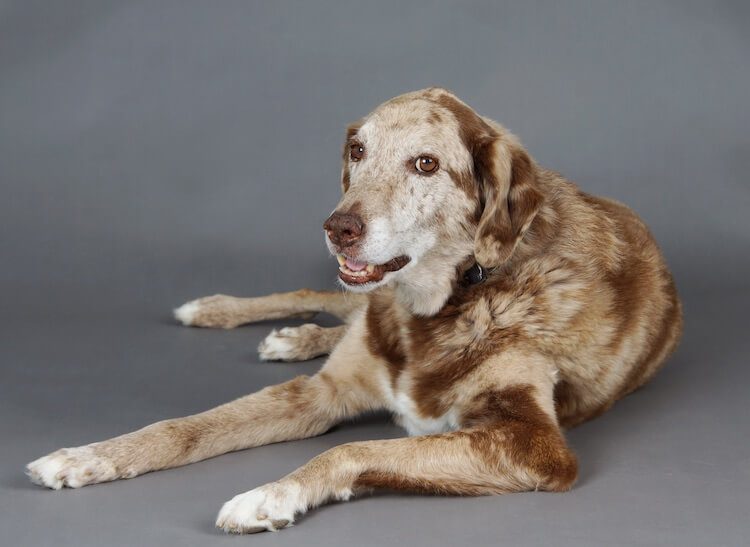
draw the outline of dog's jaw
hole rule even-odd
[[[473,251],[472,241],[468,239],[439,252],[434,249],[421,258],[412,260],[400,270],[386,273],[383,279],[377,282],[355,285],[344,283],[339,277],[338,282],[345,290],[356,293],[367,293],[386,285],[391,285],[394,289],[398,301],[415,316],[429,317],[440,311],[454,290],[457,268]]]
[[[442,240],[452,242],[448,245],[416,248],[410,254],[410,261],[397,271],[387,272],[379,281],[357,285],[346,283],[338,277],[338,282],[345,290],[356,293],[367,293],[386,285],[391,285],[394,289],[397,298],[413,315],[427,317],[437,314],[453,292],[457,268],[469,256],[473,253],[473,234],[464,230],[454,229],[459,235]],[[337,251],[326,236],[326,242],[330,252],[336,256]]]
[[[339,277],[338,282],[343,289],[355,293],[368,293],[386,285],[390,285],[394,288],[397,298],[412,314],[425,317],[435,315],[443,306],[452,293],[456,268],[461,260],[453,262],[443,257],[425,257],[421,260],[412,261],[399,271],[386,273],[380,281],[356,285],[346,283]]]
[[[394,280],[394,287],[397,299],[414,315],[428,317],[437,314],[443,307],[453,291],[457,267],[471,251],[469,250],[459,258],[437,255],[429,255],[425,257],[406,272]]]

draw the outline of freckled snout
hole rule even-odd
[[[334,212],[325,222],[323,226],[326,231],[331,242],[339,248],[345,248],[350,246],[357,242],[362,236],[365,230],[365,225],[360,216],[355,213],[350,212],[348,213]]]

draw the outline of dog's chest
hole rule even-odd
[[[415,316],[396,300],[391,292],[383,291],[371,296],[367,312],[367,338],[370,351],[385,362],[382,375],[382,387],[390,409],[411,435],[445,432],[459,428],[462,410],[456,406],[460,394],[472,388],[466,384],[472,382],[489,358],[506,344],[515,343],[539,322],[539,306],[533,294],[513,292],[499,282],[492,286],[485,285],[478,290],[465,291],[462,296],[449,303],[436,315],[428,317]]]
[[[388,381],[384,390],[387,397],[389,410],[393,413],[397,423],[403,427],[411,436],[441,433],[456,430],[459,426],[459,416],[455,409],[451,408],[441,415],[436,417],[427,417],[420,411],[419,407],[413,399],[408,389],[404,389],[403,385],[392,386]],[[398,382],[402,384],[407,382]]]
[[[458,357],[466,348],[464,339],[456,344],[449,337],[441,336],[441,328],[452,330],[454,321],[425,320],[431,324],[418,326],[419,321],[390,299],[371,301],[371,308],[368,312],[368,331],[370,351],[384,359],[387,364],[381,371],[380,382],[388,408],[395,416],[397,422],[405,428],[410,435],[433,434],[455,430],[459,427],[460,413],[454,406],[454,395],[457,377],[453,375],[463,367]],[[423,331],[421,336],[416,331]]]
[[[467,335],[461,331],[466,329],[465,325],[456,325],[449,322],[445,325],[450,334],[438,330],[435,341],[424,338],[421,343],[414,340],[415,331],[402,328],[400,334],[393,339],[398,341],[394,348],[398,348],[402,353],[392,352],[381,376],[382,387],[389,408],[394,414],[398,423],[411,435],[423,435],[449,432],[460,428],[462,411],[457,401],[461,392],[466,389],[466,382],[471,382],[474,373],[486,360],[488,354],[486,342]]]

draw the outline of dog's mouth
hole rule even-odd
[[[400,270],[410,262],[409,256],[401,256],[394,258],[383,264],[372,264],[355,260],[340,254],[336,256],[339,263],[339,277],[346,285],[359,285],[381,281],[386,273]]]

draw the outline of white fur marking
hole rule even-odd
[[[450,410],[445,414],[436,418],[424,418],[420,416],[413,401],[406,390],[395,392],[391,389],[390,381],[385,375],[380,378],[383,391],[388,400],[388,407],[395,415],[397,423],[403,427],[410,436],[414,436],[441,433],[453,431],[459,428],[458,416],[455,410]]]
[[[116,478],[115,466],[107,459],[96,455],[91,445],[73,448],[64,448],[29,463],[26,468],[26,472],[32,482],[39,485],[58,490],[64,487],[77,488],[90,484],[108,481]]]
[[[174,317],[184,325],[188,326],[192,325],[196,314],[200,309],[200,305],[197,300],[193,300],[179,307],[174,310]]]
[[[413,402],[406,393],[401,392],[396,395],[395,400],[395,411],[398,415],[398,421],[406,430],[410,436],[424,435],[442,433],[452,431],[458,429],[458,422],[456,412],[452,409],[445,414],[437,418],[424,418],[419,415]]]
[[[299,512],[304,512],[307,508],[301,495],[302,489],[298,483],[290,481],[267,484],[236,496],[224,504],[217,517],[216,526],[229,533],[252,533],[265,530],[276,531],[293,523],[295,514]]]
[[[258,347],[259,356],[262,361],[277,360],[286,360],[294,358],[294,348],[292,338],[298,335],[295,329],[287,327],[278,331],[275,329],[271,331]]]

